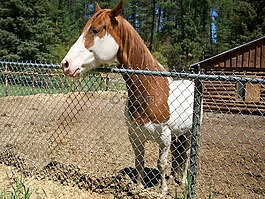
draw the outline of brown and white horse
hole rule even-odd
[[[187,163],[187,157],[186,150],[188,141],[185,134],[191,129],[192,123],[194,83],[187,80],[174,81],[170,78],[159,76],[149,76],[129,74],[124,74],[123,77],[127,85],[128,97],[126,105],[125,114],[127,121],[129,137],[135,154],[135,164],[137,172],[137,181],[140,186],[143,182],[144,170],[144,165],[145,141],[150,140],[157,142],[159,146],[159,152],[158,167],[161,177],[161,190],[164,195],[167,191],[166,176],[168,153],[170,149],[172,138],[181,138],[185,143],[179,143],[172,152],[173,156],[172,172],[173,176],[178,178],[182,183],[186,183]],[[116,60],[120,63],[119,67],[155,71],[164,71],[164,69],[151,54],[141,38],[132,26],[123,18],[119,16],[123,10],[125,2],[121,1],[114,9],[101,9],[97,3],[95,3],[95,13],[85,26],[81,35],[62,61],[62,67],[65,74],[71,77],[79,77],[83,75],[88,71],[93,69],[104,63],[109,63]]]

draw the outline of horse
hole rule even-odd
[[[194,93],[194,82],[187,80],[174,80],[170,77],[129,74],[124,73],[123,78],[126,83],[128,96],[126,101],[125,110],[126,124],[127,122],[129,139],[133,148],[135,156],[135,167],[137,172],[136,181],[139,186],[144,187],[144,164],[145,144],[147,140],[155,141],[159,147],[159,156],[157,166],[160,173],[160,188],[162,195],[167,193],[166,171],[168,166],[168,152],[172,149],[172,161],[171,176],[179,183],[187,184],[188,155],[189,139],[189,133],[192,126],[193,103]],[[165,72],[164,67],[154,58],[142,39],[137,32],[127,20],[120,16],[124,8],[124,1],[121,0],[113,9],[101,9],[97,2],[95,5],[95,13],[88,21],[83,30],[80,36],[65,56],[61,63],[64,74],[73,78],[78,78],[84,75],[88,71],[94,69],[102,64],[117,62],[119,68],[123,67],[128,69],[156,71]]]

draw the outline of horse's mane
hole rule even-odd
[[[114,33],[114,31],[111,31],[112,36],[119,42],[120,49],[117,57],[120,62],[125,64],[129,67],[131,67],[135,69],[144,69],[151,70],[164,71],[164,69],[152,55],[149,50],[145,44],[143,40],[137,32],[129,22],[120,16],[118,16],[117,19],[118,25],[117,23],[118,33]],[[121,42],[120,38],[124,39]],[[119,36],[115,34],[120,34],[120,36]]]

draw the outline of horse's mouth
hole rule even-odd
[[[77,78],[81,76],[81,69],[79,68],[75,70],[72,76],[73,78]]]
[[[81,71],[80,67],[79,69],[78,67],[74,72],[70,73],[71,72],[65,72],[64,74],[69,77],[74,78],[78,78],[82,76]]]

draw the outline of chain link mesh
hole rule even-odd
[[[160,175],[157,166],[159,148],[156,143],[148,141],[145,145],[145,189],[139,188],[135,183],[136,172],[134,158],[134,152],[129,140],[124,112],[127,95],[126,85],[119,70],[109,73],[93,72],[81,79],[77,80],[66,78],[58,65],[31,63],[1,62],[0,67],[0,164],[16,167],[27,176],[35,176],[39,179],[47,178],[59,181],[65,185],[73,186],[99,193],[114,193],[117,198],[161,198],[158,188]],[[203,105],[204,109],[203,120],[198,137],[199,143],[195,190],[197,198],[263,198],[265,194],[265,159],[264,140],[265,130],[264,110],[265,84],[254,78],[243,79],[239,76],[233,75],[225,78],[223,74],[199,75],[191,73],[167,73],[163,75],[193,80],[200,79],[203,83]],[[174,149],[170,152],[169,161],[167,183],[169,187],[167,198],[184,198],[183,193],[189,192],[189,186],[187,191],[176,181],[172,181],[169,175],[172,171],[170,166],[175,163],[174,158],[182,159],[186,144],[191,145],[189,135],[174,142],[183,151],[174,156]],[[191,176],[187,175],[189,185]]]

